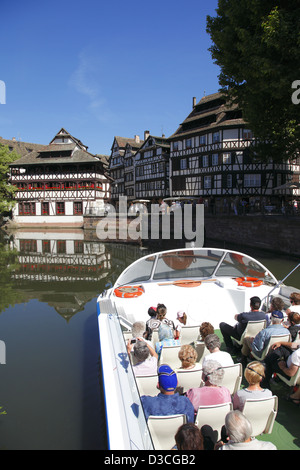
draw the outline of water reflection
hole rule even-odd
[[[92,233],[86,233],[82,230],[64,231],[60,230],[36,231],[21,230],[9,233],[0,245],[1,282],[6,288],[6,294],[0,306],[1,311],[10,305],[35,299],[54,307],[55,311],[68,321],[74,315],[83,310],[86,303],[98,296],[100,292],[115,282],[117,278],[127,265],[147,253],[139,248],[139,246],[104,243],[93,237]]]

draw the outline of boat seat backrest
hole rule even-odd
[[[256,359],[262,361],[266,356],[270,350],[273,344],[280,341],[281,342],[289,342],[291,341],[291,337],[290,334],[286,334],[288,335],[277,335],[271,336],[271,337],[268,343],[260,356],[256,355],[252,350],[252,356]]]
[[[243,339],[246,337],[255,337],[260,331],[266,327],[266,320],[259,320],[255,321],[248,321],[248,322],[244,331],[240,339],[238,340],[234,338],[233,337],[234,342],[238,343],[240,345],[244,344],[243,343]]]
[[[175,346],[163,346],[160,357],[159,364],[167,364],[173,369],[179,369],[181,366],[181,362],[178,356],[178,354],[181,348],[181,345],[177,345]]]
[[[241,363],[237,363],[229,366],[223,367],[224,372],[224,376],[221,385],[229,389],[231,395],[234,395],[240,388],[243,376],[243,370],[242,365]]]
[[[200,387],[200,386],[202,382],[202,369],[194,369],[189,370],[180,369],[176,370],[176,371],[178,382],[178,388],[182,388],[181,393],[184,393],[191,388],[195,388]]]
[[[228,412],[232,411],[233,407],[232,403],[230,402],[216,405],[204,406],[200,406],[198,409],[195,420],[195,424],[201,429],[202,425],[207,425],[211,426],[214,431],[217,431],[218,435],[217,440],[220,440],[221,436],[221,431],[222,427],[225,423],[225,418]]]
[[[252,437],[255,437],[261,434],[271,434],[277,414],[278,408],[278,398],[275,394],[271,397],[269,397],[262,399],[252,399],[246,400],[244,405],[243,412],[244,416],[246,416],[251,423],[252,427]]]
[[[181,345],[190,344],[196,341],[199,335],[199,331],[200,325],[195,325],[197,326],[184,326],[181,328],[180,335],[180,339]]]
[[[180,426],[186,423],[186,417],[183,413],[179,415],[161,416],[149,416],[147,423],[155,450],[166,450],[170,451],[175,444],[175,435],[177,431]]]
[[[157,375],[145,376],[136,376],[136,381],[138,389],[140,396],[144,395],[155,396],[160,392],[157,388],[158,380],[158,375],[156,374]]]

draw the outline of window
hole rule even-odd
[[[223,156],[223,164],[230,164],[231,162],[231,154],[229,153],[224,153]]]
[[[202,158],[203,167],[208,167],[209,165],[209,160],[208,155],[204,155]]]
[[[73,209],[74,215],[82,215],[83,213],[83,203],[81,202],[74,202],[73,205]]]
[[[212,166],[216,166],[218,165],[218,161],[219,159],[218,154],[212,154]]]
[[[36,213],[36,207],[34,202],[20,202],[19,205],[19,215],[28,216],[37,214]]]
[[[21,239],[20,242],[20,252],[32,252],[36,253],[37,251],[37,240],[33,240],[31,239],[29,240],[25,239]]]
[[[179,147],[179,145],[178,140],[177,142],[173,142],[173,151],[177,151]]]
[[[181,169],[183,170],[188,168],[187,161],[187,159],[181,159],[180,162],[180,169]]]
[[[206,145],[206,135],[201,135],[200,138],[200,142],[199,140],[200,146],[202,145]]]
[[[204,188],[206,189],[210,189],[211,187],[211,176],[204,176]]]
[[[50,240],[42,240],[42,252],[45,253],[50,253],[51,251]]]
[[[41,211],[42,215],[49,215],[49,202],[42,202],[41,207]]]
[[[192,148],[192,139],[186,139],[186,149],[188,149]]]
[[[245,174],[244,177],[244,187],[260,187],[261,185],[261,175],[259,174]]]
[[[232,188],[232,176],[233,175],[229,174],[226,177],[226,187],[228,188]]]
[[[244,140],[248,140],[253,139],[253,134],[251,130],[247,129],[243,129],[243,138]]]
[[[57,202],[56,205],[56,215],[65,215],[65,203],[63,202]]]
[[[62,254],[66,253],[66,240],[57,240],[57,252],[58,254]]]
[[[216,132],[212,134],[212,139],[213,143],[216,143],[220,141],[220,137],[219,132]]]

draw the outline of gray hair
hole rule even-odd
[[[219,337],[215,334],[210,334],[206,336],[204,340],[205,344],[205,345],[210,352],[216,348],[220,348],[221,347],[221,343]]]
[[[132,334],[133,338],[142,337],[143,337],[143,335],[146,330],[146,325],[145,323],[141,321],[136,321],[138,322],[133,323],[132,328]]]
[[[244,442],[250,438],[252,434],[252,426],[249,420],[238,410],[235,410],[228,413],[225,418],[225,426],[231,442],[240,443]]]
[[[203,367],[203,374],[212,385],[216,385],[219,386],[222,382],[224,375],[224,370],[222,366],[219,362],[212,360],[208,360]]]
[[[133,349],[133,353],[135,357],[139,362],[143,362],[144,361],[149,357],[150,353],[149,348],[148,350],[147,344],[143,341],[138,340],[135,344]]]

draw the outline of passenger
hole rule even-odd
[[[287,379],[289,379],[297,374],[300,364],[300,340],[297,340],[293,342],[278,342],[272,345],[272,351],[265,357],[264,361],[266,369],[265,374],[265,378],[262,382],[262,386],[266,388],[270,388],[270,382],[271,378],[274,373],[279,373]],[[278,353],[277,348],[280,348]]]
[[[292,402],[293,403],[298,406],[300,405],[300,387],[298,386],[297,390],[291,394],[286,397],[287,400]]]
[[[175,330],[175,326],[173,321],[166,318],[167,308],[164,304],[158,304],[157,307],[157,319],[162,323],[166,324],[170,327],[171,327],[174,332]]]
[[[214,328],[212,324],[208,322],[203,322],[200,326],[199,331],[200,335],[198,339],[200,341],[204,341],[206,336],[214,333]]]
[[[188,450],[192,451],[199,450],[203,450],[203,440],[201,432],[199,428],[195,424],[191,423],[187,423],[180,426],[177,431],[175,435],[175,439],[176,445],[171,449],[176,450],[181,450],[179,451]]]
[[[234,318],[237,322],[236,326],[232,326],[224,322],[220,322],[220,329],[223,336],[226,347],[228,352],[232,354],[236,352],[236,348],[234,348],[233,342],[231,338],[232,337],[239,340],[247,325],[248,321],[253,321],[264,320],[268,321],[268,317],[264,312],[260,310],[261,301],[259,297],[254,296],[250,300],[250,311],[237,314]]]
[[[261,362],[257,361],[253,361],[247,365],[244,372],[244,376],[248,384],[248,387],[243,388],[237,391],[233,398],[233,408],[238,410],[243,411],[244,406],[246,399],[257,399],[264,398],[272,396],[272,392],[268,389],[261,387],[261,383],[265,376],[265,367]]]
[[[158,334],[159,342],[156,343],[155,348],[157,354],[160,360],[160,357],[163,346],[175,346],[180,345],[180,340],[175,340],[174,337],[172,328],[171,328],[166,324],[162,323],[159,328],[158,330]]]
[[[137,321],[132,324],[131,333],[132,331],[132,338],[136,339],[139,337],[144,337],[144,336],[146,329],[146,325],[145,323],[141,321]]]
[[[179,339],[181,331],[182,326],[188,326],[187,316],[185,312],[182,310],[181,310],[177,312],[177,320],[175,328],[174,338],[177,339]]]
[[[158,356],[152,346],[146,341],[142,338],[138,338],[134,345],[130,342],[127,343],[127,351],[130,358],[132,352],[134,360],[133,363],[133,368],[134,374],[138,376],[143,375],[149,376],[157,374]]]
[[[146,323],[146,333],[145,337],[149,340],[151,340],[153,330],[157,330],[159,327],[161,322],[157,318],[157,311],[156,307],[150,307],[148,310],[148,314],[150,317],[150,318]]]
[[[180,350],[178,354],[178,356],[180,360],[182,365],[181,364],[180,370],[193,370],[202,368],[200,364],[198,363],[197,362],[197,353],[194,347],[190,345],[183,345]]]
[[[256,355],[260,357],[267,346],[272,336],[279,335],[286,335],[286,328],[282,324],[284,316],[281,311],[273,311],[271,314],[271,324],[259,332],[254,338],[249,337],[245,337],[242,349],[242,356],[246,357],[253,351]]]
[[[204,367],[208,360],[214,360],[220,363],[222,367],[229,366],[235,364],[231,356],[228,352],[222,351],[220,350],[221,346],[221,342],[219,338],[216,334],[211,334],[207,336],[204,341],[207,348],[210,354],[206,355],[203,360],[202,365]]]
[[[270,317],[272,312],[276,310],[283,311],[285,305],[283,300],[279,297],[274,297],[271,299],[270,306],[268,312],[268,326],[270,323]]]
[[[146,420],[148,420],[149,415],[160,416],[164,416],[178,414],[185,414],[188,423],[194,423],[194,409],[189,399],[185,396],[180,395],[175,391],[178,383],[177,376],[174,370],[173,371],[169,365],[161,365],[158,370],[158,388],[160,392],[157,396],[151,396],[145,395],[141,396],[141,400]]]
[[[291,306],[286,310],[286,314],[287,314],[291,311],[295,312],[300,313],[300,293],[298,292],[293,292],[292,294],[291,292],[290,298]]]
[[[297,339],[299,331],[300,331],[300,314],[297,312],[290,311],[287,315],[287,322],[284,322],[284,326],[288,329],[291,335],[291,340],[294,341]]]
[[[225,426],[228,437],[227,443],[223,442],[218,443],[216,447],[219,450],[277,450],[276,446],[270,442],[266,441],[260,441],[255,438],[254,439],[251,437],[252,433],[252,426],[250,422],[239,410],[229,412],[226,416],[225,421]]]
[[[210,360],[206,364],[203,368],[202,379],[204,382],[204,386],[200,386],[196,388],[192,388],[187,391],[186,395],[190,400],[193,405],[195,414],[196,413],[200,405],[206,406],[219,404],[231,402],[231,395],[229,390],[221,385],[224,375],[224,371],[220,363],[216,361]]]

